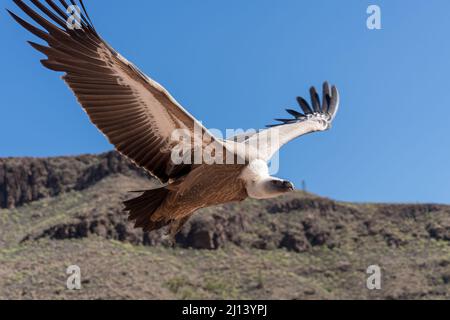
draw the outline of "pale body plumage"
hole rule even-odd
[[[279,196],[282,193],[271,192],[266,188],[266,184],[270,181],[280,179],[270,176],[269,172],[269,168],[266,161],[259,159],[255,159],[248,164],[243,170],[240,177],[244,182],[247,192],[248,196],[255,199],[267,199]]]

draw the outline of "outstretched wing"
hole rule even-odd
[[[12,17],[27,30],[47,42],[47,46],[29,42],[35,49],[49,57],[41,61],[44,66],[52,70],[66,73],[62,78],[72,90],[92,121],[116,148],[121,153],[126,156],[139,166],[144,168],[163,182],[183,174],[190,168],[185,165],[174,166],[171,161],[171,149],[175,146],[170,138],[175,129],[188,130],[194,140],[194,131],[203,135],[199,141],[216,141],[213,137],[199,122],[177,103],[163,87],[145,75],[106,43],[95,30],[86,11],[82,0],[78,1],[82,8],[73,0],[69,4],[64,0],[57,1],[49,0],[44,1],[30,0],[35,9],[21,0],[14,0],[16,5],[43,29],[38,28],[9,11]],[[67,12],[73,12],[74,8],[80,10],[78,25],[69,23],[74,21]],[[38,14],[36,8],[46,15],[51,21]]]
[[[312,108],[304,98],[298,96],[297,100],[303,112],[296,111],[288,108],[287,112],[295,118],[289,119],[276,119],[281,124],[271,125],[267,129],[263,130],[258,133],[251,136],[243,142],[250,146],[256,146],[257,154],[251,154],[252,157],[264,160],[269,161],[278,150],[284,145],[292,140],[309,133],[328,130],[338,111],[340,98],[338,90],[334,85],[331,89],[327,81],[323,85],[323,97],[321,102],[318,94],[314,86],[310,90]]]

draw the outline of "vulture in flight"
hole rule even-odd
[[[23,27],[47,44],[28,43],[47,57],[40,62],[47,68],[64,74],[62,78],[72,91],[94,125],[99,129],[121,154],[159,180],[160,184],[152,189],[140,192],[139,196],[124,202],[125,208],[136,227],[148,232],[168,226],[168,232],[173,238],[186,222],[198,209],[236,201],[241,201],[249,197],[257,199],[268,199],[293,191],[295,186],[290,182],[269,175],[268,162],[281,147],[292,140],[309,133],[328,130],[337,112],[339,104],[339,93],[335,86],[323,85],[323,95],[321,100],[314,87],[310,89],[311,104],[301,97],[296,99],[302,110],[286,110],[293,117],[288,119],[278,119],[279,123],[258,131],[225,139],[217,138],[176,101],[163,87],[147,76],[113,49],[96,31],[82,1],[48,0],[14,0],[15,4],[35,22],[29,22],[8,10],[9,14]],[[216,161],[209,161],[203,157],[197,162],[196,154],[204,152]],[[174,139],[175,132],[183,132],[188,138]],[[181,162],[173,154],[181,156]],[[76,20],[72,14],[76,10]]]

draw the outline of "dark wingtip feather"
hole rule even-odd
[[[331,93],[329,109],[329,111],[328,111],[330,115],[334,116],[337,111],[337,110],[339,103],[339,93],[336,86],[332,86]]]
[[[294,123],[298,121],[297,119],[275,119],[275,121],[278,121],[282,123],[283,124],[290,124]]]
[[[66,28],[66,22],[63,20],[50,10],[38,0],[30,0],[38,9],[49,17],[57,24],[64,29]]]
[[[309,104],[305,99],[301,97],[297,97],[297,101],[300,106],[305,114],[312,114],[313,112]]]
[[[322,112],[327,113],[328,113],[329,109],[329,104],[331,93],[330,87],[328,82],[326,80],[323,85],[323,93],[322,108]]]
[[[46,41],[48,40],[49,34],[29,23],[23,19],[18,16],[14,13],[7,9],[8,12],[15,21],[24,28],[36,36]]]
[[[79,1],[81,8],[80,7],[74,0],[70,0],[70,3],[74,6],[78,7],[80,12],[80,16],[82,20],[83,24],[92,30],[95,31],[95,29],[88,15],[84,5],[82,1],[80,0]]]
[[[22,25],[21,21],[22,19],[13,12],[8,9],[5,9],[10,16],[18,23]]]
[[[299,118],[304,118],[305,116],[305,115],[297,111],[290,109],[286,109],[287,112],[293,116],[298,119]]]
[[[83,0],[79,0],[85,15],[86,15],[88,21],[91,28],[95,31],[95,27],[88,13],[84,4]]]
[[[13,12],[8,9],[6,9],[6,10],[11,17],[17,22],[20,23],[21,18],[18,16]]]
[[[266,128],[271,128],[281,126],[287,124],[302,122],[312,114],[320,114],[325,115],[328,121],[332,121],[336,115],[339,104],[339,93],[336,86],[330,87],[329,83],[326,80],[323,84],[323,96],[321,101],[320,97],[315,87],[311,87],[310,90],[312,109],[308,102],[302,97],[297,97],[297,101],[304,113],[304,114],[294,110],[290,109],[286,109],[287,112],[295,118],[293,119],[274,119],[282,123],[271,125],[267,125]]]
[[[312,103],[313,109],[315,113],[321,113],[322,109],[321,111],[320,99],[319,95],[318,95],[316,90],[315,87],[311,87],[310,90],[311,101]]]
[[[31,41],[28,41],[26,42],[36,50],[44,54],[48,57],[49,55],[50,48],[36,43]]]

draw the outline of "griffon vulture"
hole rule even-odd
[[[32,47],[48,57],[41,63],[49,69],[65,73],[62,78],[73,92],[90,119],[121,154],[162,182],[159,187],[142,192],[140,196],[124,202],[125,209],[129,214],[129,220],[135,222],[135,227],[149,232],[169,225],[169,234],[174,236],[195,211],[202,208],[250,198],[263,199],[275,197],[294,190],[292,183],[269,175],[268,163],[274,154],[286,143],[305,134],[329,129],[340,104],[338,90],[324,82],[322,103],[314,87],[310,91],[312,106],[303,98],[297,98],[302,112],[288,109],[291,119],[279,119],[280,123],[251,134],[238,135],[231,139],[217,139],[190,114],[160,85],[148,77],[135,66],[124,58],[102,39],[95,29],[82,1],[30,0],[32,6],[21,0],[14,0],[15,4],[40,27],[30,23],[8,10],[12,17],[24,28],[46,42],[46,45],[29,42]],[[211,163],[190,161],[195,151],[205,151],[208,147],[210,156],[226,157],[227,161],[215,161]],[[181,145],[191,153],[182,152],[184,161],[173,161],[173,151]],[[190,134],[188,139],[174,141],[172,134],[178,130]],[[69,13],[76,7],[79,11],[79,19],[75,21]]]

